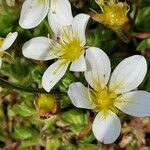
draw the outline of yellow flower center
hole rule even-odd
[[[74,38],[74,40],[73,38],[70,42],[66,43],[62,43],[61,47],[63,54],[61,57],[66,60],[71,62],[79,58],[81,55],[84,49],[83,48],[81,45],[81,43],[79,39]]]
[[[60,38],[56,39],[56,41],[53,41],[52,44],[52,48],[51,48],[54,55],[55,55],[61,59],[63,59],[67,62],[72,62],[79,58],[83,53],[84,49],[84,47],[81,42],[79,38],[74,36],[73,33],[72,29],[69,25],[69,27],[64,27],[61,32]]]
[[[115,99],[117,98],[117,94],[114,92],[110,92],[107,87],[102,90],[98,91],[90,90],[90,97],[92,101],[96,106],[96,111],[100,111],[102,110],[106,112],[108,112],[110,110],[115,112],[116,110],[115,106],[114,105]]]
[[[129,7],[126,3],[119,2],[116,0],[110,0],[110,1],[105,4],[105,3],[100,5],[100,2],[98,3],[100,6],[102,10],[102,13],[101,14],[95,13],[97,14],[94,14],[93,18],[97,21],[98,21],[111,28],[116,28],[123,25],[127,22],[128,22],[127,11],[128,13]]]

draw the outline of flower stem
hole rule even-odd
[[[23,85],[19,85],[15,83],[10,82],[1,78],[0,79],[0,86],[10,89],[16,89],[16,90],[28,92],[33,93],[48,93],[43,89],[36,88],[21,86]]]

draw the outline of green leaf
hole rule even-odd
[[[146,32],[146,31],[149,32],[150,32],[150,26],[149,28],[150,22],[150,16],[149,18],[150,14],[150,7],[148,6],[149,7],[145,7],[139,11],[136,21],[136,25],[139,30]]]
[[[78,150],[85,150],[85,146],[86,148],[86,150],[99,150],[100,147],[98,145],[90,144],[82,144],[80,145]]]
[[[16,22],[19,16],[18,9],[14,8],[16,9],[7,6],[1,5],[0,6],[0,35],[5,35],[10,32],[14,30],[12,29],[16,26]]]
[[[24,140],[30,138],[32,135],[32,130],[25,127],[20,126],[15,128],[13,134],[12,132],[12,136],[16,139]]]
[[[147,49],[150,49],[150,38],[149,38],[147,39],[146,39],[140,42],[137,48],[137,50],[143,52]]]
[[[65,112],[60,116],[62,120],[64,123],[68,123],[69,124],[71,129],[73,133],[78,134],[84,129],[88,122],[88,118],[86,112],[85,112],[81,110],[74,109],[70,110],[66,112]]]
[[[59,149],[61,146],[61,142],[57,139],[50,139],[49,141],[48,139],[46,146],[46,150],[59,150]]]
[[[36,112],[33,108],[29,107],[23,103],[22,104],[18,104],[14,105],[13,110],[15,113],[19,115],[24,117],[28,117],[32,116],[36,114]]]
[[[73,110],[70,110],[66,112],[65,111],[62,115],[61,113],[61,119],[65,122],[70,123],[68,124],[79,126],[77,125],[82,125],[86,123],[87,123],[87,117],[85,113],[83,112],[85,111],[75,109],[71,109]]]
[[[65,143],[65,145],[63,145],[62,144],[61,149],[58,150],[77,150],[77,147],[74,145],[70,143]]]
[[[91,33],[88,33],[87,38],[87,45],[101,48],[103,50],[107,53],[110,53],[113,49],[113,48],[116,44],[118,39],[117,36],[112,30],[104,28],[103,26],[99,24],[99,25],[96,31]],[[108,42],[109,40],[109,44],[105,44]],[[96,32],[97,34],[94,33]]]
[[[33,136],[31,139],[23,141],[21,143],[19,146],[18,150],[25,150],[29,147],[30,149],[32,146],[39,145],[39,137],[37,136]]]
[[[69,72],[66,72],[66,73],[62,79],[57,83],[59,84],[55,84],[57,85],[55,86],[59,88],[61,92],[67,92],[68,88],[70,84],[76,81],[76,79],[74,75]]]

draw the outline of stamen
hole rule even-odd
[[[90,89],[88,89],[88,93],[91,101],[95,104],[96,108],[96,112],[97,110],[98,112],[103,110],[103,111],[107,113],[110,110],[114,112],[117,112],[117,110],[114,105],[115,99],[116,99],[118,95],[114,92],[110,92],[106,86],[103,90],[97,91]]]
[[[0,51],[0,57],[3,57],[4,55],[5,54],[10,57],[14,62],[15,60],[15,58],[10,54],[4,51]]]
[[[72,62],[80,57],[83,53],[84,47],[80,46],[82,45],[80,39],[75,37],[73,37],[73,32],[71,26],[67,26],[63,27],[61,31],[61,35],[59,41],[54,41],[56,40],[50,41],[52,43],[49,45],[53,46],[51,48],[55,56],[56,55],[58,58],[66,60],[68,62]]]
[[[97,21],[102,23],[106,26],[112,29],[116,28],[120,28],[119,27],[124,25],[124,24],[129,21],[128,20],[127,14],[129,10],[130,6],[125,3],[121,2],[118,2],[118,0],[113,0],[105,1],[102,3],[101,1],[103,0],[97,0],[97,2],[100,7],[102,11],[102,13],[98,14],[97,12],[93,12],[93,13],[92,17]]]

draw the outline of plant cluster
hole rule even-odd
[[[12,149],[17,150],[32,149],[61,150],[72,150],[77,149],[81,150],[88,149],[92,150],[107,149],[111,148],[116,149],[140,149],[149,148],[150,137],[148,136],[150,127],[150,121],[148,117],[150,116],[150,78],[149,74],[150,52],[150,34],[149,21],[150,9],[148,0],[143,1],[139,0],[122,2],[117,0],[23,0],[8,0],[4,1],[0,1],[0,83],[0,118],[1,122],[0,129],[0,148],[8,150]]]

